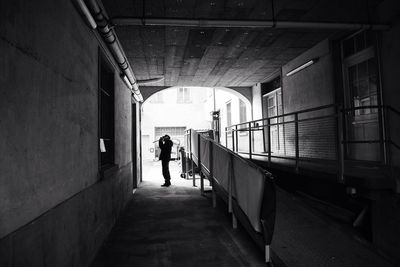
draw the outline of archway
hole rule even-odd
[[[142,152],[143,164],[146,169],[146,162],[150,163],[158,160],[158,141],[159,137],[165,134],[170,135],[177,145],[173,148],[172,159],[179,159],[179,147],[183,146],[185,130],[192,128],[201,130],[212,129],[213,116],[213,112],[218,111],[220,115],[220,129],[224,130],[227,125],[251,120],[251,103],[247,95],[230,88],[220,87],[215,88],[205,87],[171,87],[167,88],[153,87],[152,90],[142,90],[145,101],[141,104]],[[225,145],[225,134],[219,131],[220,141]],[[142,178],[146,179],[145,174]]]

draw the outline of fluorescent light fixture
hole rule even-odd
[[[83,0],[76,0],[77,3],[86,20],[88,25],[93,29],[96,29],[97,27],[97,25],[89,10]]]
[[[294,69],[287,73],[286,72],[286,76],[290,76],[304,69],[318,61],[318,58],[315,58],[311,60]]]

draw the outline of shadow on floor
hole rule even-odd
[[[191,181],[179,177],[179,167],[176,162],[171,162],[171,178],[172,186],[168,188],[159,187],[163,181],[160,162],[147,162],[144,167],[144,181],[137,190],[132,200],[128,205],[95,259],[91,266],[230,266],[267,266],[264,262],[263,254],[240,226],[236,230],[232,229],[230,217],[227,211],[227,206],[219,199],[216,210],[212,208],[210,196],[200,196],[199,188],[193,187]]]

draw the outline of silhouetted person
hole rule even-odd
[[[164,136],[159,138],[159,146],[161,150],[161,152],[159,158],[162,162],[162,173],[164,177],[165,181],[165,182],[162,186],[167,187],[171,185],[170,181],[169,162],[171,158],[171,151],[173,144],[174,143],[170,140],[170,136],[166,135]]]

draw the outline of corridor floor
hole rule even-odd
[[[166,188],[159,187],[163,182],[160,162],[147,161],[144,165],[144,181],[139,187],[95,259],[92,266],[192,266],[265,266],[262,252],[239,225],[237,230],[232,229],[231,222],[225,203],[219,200],[216,209],[212,208],[210,196],[206,197],[200,196],[199,187],[192,187],[192,180],[186,180],[179,177],[179,165],[175,162],[171,162],[172,187]],[[393,266],[375,251],[369,244],[358,239],[339,225],[316,212],[297,196],[277,188],[277,215],[271,253],[274,267],[288,266],[301,267],[325,266],[334,267]]]
[[[172,187],[166,188],[159,187],[163,182],[161,171],[161,163],[148,161],[144,165],[143,182],[134,194],[133,199],[129,204],[120,218],[92,264],[92,266],[217,266],[265,266],[263,254],[247,235],[240,227],[236,230],[232,229],[231,222],[224,203],[219,201],[217,209],[213,209],[210,197],[201,197],[199,187],[193,187],[192,180],[186,180],[179,177],[179,167],[175,161],[170,163]]]

